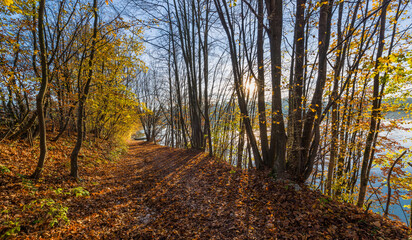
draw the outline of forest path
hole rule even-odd
[[[90,188],[91,197],[83,200],[75,199],[75,203],[70,207],[82,208],[69,216],[72,221],[71,234],[65,237],[82,238],[108,238],[112,239],[125,238],[149,239],[166,237],[173,238],[199,237],[201,233],[207,230],[200,229],[198,216],[206,214],[203,210],[204,206],[199,206],[199,200],[212,208],[215,204],[216,194],[205,193],[213,190],[213,186],[201,181],[199,177],[211,159],[201,152],[190,150],[175,149],[138,141],[130,141],[128,153],[119,161],[114,168],[107,167],[94,172],[91,182],[94,186]],[[203,220],[212,225],[219,225],[218,219],[212,219],[210,212],[207,218]],[[215,229],[216,231],[206,233],[216,236],[223,236],[216,233],[224,230]],[[214,174],[210,172],[209,176],[214,181]]]
[[[128,153],[120,160],[105,167],[98,167],[85,178],[86,187],[92,195],[86,198],[75,198],[70,201],[69,210],[70,225],[51,232],[51,237],[59,238],[92,239],[252,239],[381,239],[404,239],[406,231],[379,216],[367,214],[348,204],[341,204],[328,200],[318,193],[305,188],[296,191],[293,184],[276,182],[265,174],[240,170],[219,162],[198,151],[175,149],[143,142],[131,141]]]

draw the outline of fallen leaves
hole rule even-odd
[[[367,213],[351,205],[338,203],[304,186],[296,186],[292,183],[275,181],[265,173],[252,171],[243,171],[217,161],[201,152],[175,149],[144,143],[132,142],[129,147],[129,153],[116,163],[94,164],[84,165],[82,187],[90,192],[90,196],[58,195],[58,203],[68,207],[69,225],[62,225],[52,229],[39,229],[21,230],[21,238],[36,239],[41,237],[81,239],[94,238],[116,239],[120,238],[157,239],[324,239],[407,239],[408,229],[399,223],[387,220],[375,214]],[[31,185],[27,183],[23,184],[19,178],[8,178],[5,185],[0,186],[1,191],[6,190],[7,194],[2,194],[1,204],[5,206],[1,210],[6,209],[17,216],[21,198],[23,205],[41,195],[48,196],[54,193],[47,188],[51,181],[55,188],[60,187],[67,190],[77,188],[76,183],[69,183],[62,174],[58,175],[53,167],[49,170],[52,176],[46,177],[43,183],[35,183],[32,187],[37,189],[35,196],[29,194]],[[61,166],[67,159],[56,158],[53,166]],[[23,169],[6,162],[11,169]],[[86,152],[87,159],[92,159],[89,155],[94,153]],[[19,185],[14,184],[19,181]]]

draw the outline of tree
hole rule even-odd
[[[363,156],[361,172],[359,193],[357,206],[362,207],[364,202],[370,172],[373,159],[373,151],[372,147],[376,144],[379,126],[378,119],[381,111],[380,109],[383,85],[381,89],[380,76],[378,72],[373,79],[373,100],[372,115],[370,121],[370,128],[366,140],[365,148]],[[385,39],[385,32],[386,20],[387,8],[390,2],[383,0],[382,3],[382,8],[380,16],[380,21],[379,42],[377,50],[375,68],[376,69],[378,68],[380,59],[382,56]]]
[[[44,18],[45,4],[45,0],[40,0],[39,4],[38,13],[38,33],[40,49],[41,69],[41,84],[39,92],[36,98],[37,113],[39,125],[40,139],[40,154],[37,166],[34,173],[31,177],[35,179],[41,178],[40,177],[43,169],[47,154],[46,137],[46,130],[44,108],[44,99],[47,91],[48,83],[48,72],[46,59],[47,55],[46,50],[44,36]]]
[[[86,82],[84,86],[79,86],[78,93],[78,100],[77,125],[77,137],[76,144],[70,156],[71,160],[70,176],[75,177],[73,178],[78,179],[79,175],[78,174],[78,155],[82,145],[83,139],[83,127],[84,105],[88,96],[92,79],[93,71],[93,65],[94,57],[96,50],[96,42],[98,27],[98,17],[97,0],[93,0],[93,4],[92,9],[94,17],[93,28],[92,40],[90,52],[90,57],[88,63],[88,74]]]

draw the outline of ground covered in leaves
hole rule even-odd
[[[51,158],[48,163],[44,178],[38,182],[32,182],[23,176],[34,170],[33,160],[37,150],[32,150],[27,146],[16,145],[12,146],[1,145],[0,158],[0,236],[27,239],[51,238],[88,239],[299,239],[408,239],[409,230],[401,223],[388,220],[372,213],[367,213],[351,205],[338,203],[306,187],[287,182],[274,181],[267,173],[240,170],[195,151],[174,149],[141,142],[130,142],[128,153],[117,161],[107,161],[101,154],[106,151],[106,147],[85,149],[80,162],[82,181],[76,182],[67,177],[69,160],[67,156]],[[67,153],[69,146],[55,145],[51,155]],[[28,157],[20,157],[25,153]]]

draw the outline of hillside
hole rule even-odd
[[[24,158],[16,159],[27,146],[13,146],[1,145],[0,164],[7,167],[11,172],[3,171],[0,181],[0,223],[0,237],[10,228],[10,219],[19,219],[20,231],[14,238],[95,239],[225,239],[408,239],[408,228],[399,222],[390,221],[372,213],[367,213],[351,205],[334,202],[321,194],[306,187],[284,182],[275,181],[265,173],[242,171],[196,151],[175,149],[141,142],[130,142],[128,154],[116,161],[101,161],[97,163],[93,161],[105,149],[86,149],[81,164],[83,181],[79,183],[70,181],[66,176],[68,158],[58,157],[48,163],[46,176],[41,182],[33,183],[23,177],[19,177],[18,173],[29,173],[34,165]],[[58,216],[49,205],[67,207],[66,217],[70,222]],[[53,199],[55,204],[32,205],[23,209],[36,199]],[[51,156],[63,153],[65,145],[60,144],[60,148],[51,150]],[[51,215],[58,220],[52,229],[50,223]]]

